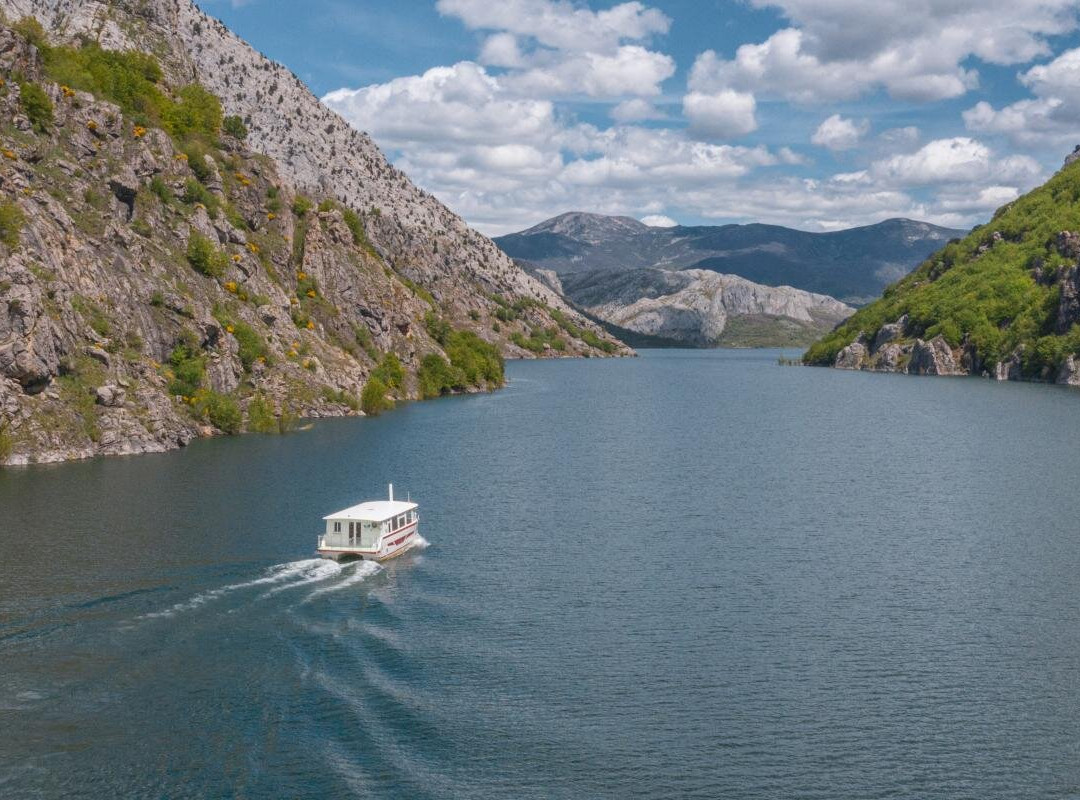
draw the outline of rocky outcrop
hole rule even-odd
[[[806,343],[835,325],[854,311],[833,298],[786,287],[763,286],[733,275],[724,275],[705,270],[674,270],[646,269],[626,271],[596,271],[561,275],[547,274],[546,279],[574,304],[596,317],[625,330],[690,346],[714,346],[720,344],[791,345]]]
[[[917,339],[911,348],[910,357],[907,368],[908,374],[919,375],[953,375],[964,374],[959,369],[952,349],[943,337],[939,335],[928,341]]]
[[[839,369],[856,370],[864,368],[868,354],[868,350],[862,342],[858,340],[842,349],[838,355],[834,366]]]
[[[494,246],[385,162],[372,143],[324,108],[294,79],[286,93],[283,72],[185,2],[0,2],[9,19],[36,13],[62,41],[94,29],[106,46],[136,46],[163,53],[169,76],[186,84],[196,77],[228,89],[226,75],[239,68],[266,103],[269,79],[283,81],[273,114],[247,113],[251,133],[245,142],[224,134],[202,152],[187,150],[162,130],[137,125],[111,102],[49,81],[36,48],[0,24],[0,74],[18,73],[44,90],[53,107],[53,122],[36,127],[24,116],[19,83],[7,80],[0,94],[0,203],[18,226],[12,244],[0,244],[0,454],[10,464],[168,450],[205,435],[268,421],[358,413],[358,396],[377,364],[393,353],[406,376],[391,392],[398,398],[419,397],[418,371],[425,355],[446,355],[446,331],[465,331],[509,356],[534,356],[511,338],[556,324],[556,316],[580,336],[566,335],[556,356],[631,352],[501,255]],[[235,82],[226,101],[238,112],[256,101],[238,94]],[[311,118],[336,125],[335,134],[313,130]]]

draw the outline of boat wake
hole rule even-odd
[[[327,586],[317,588],[308,594],[302,603],[306,603],[322,595],[342,590],[361,582],[383,569],[379,564],[373,561],[362,561],[356,563],[347,576],[341,580]]]
[[[250,588],[269,585],[274,587],[262,595],[260,599],[271,596],[279,591],[329,578],[341,572],[341,566],[335,562],[321,559],[305,559],[269,567],[261,577],[251,580],[232,584],[202,592],[187,600],[173,605],[166,609],[141,615],[138,619],[150,619],[168,617],[198,608],[228,595]]]

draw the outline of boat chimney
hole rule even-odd
[[[394,498],[393,493],[393,483],[389,484],[389,501],[393,501]]]

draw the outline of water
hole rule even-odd
[[[703,797],[774,798],[1077,797],[1080,789],[1080,393],[1051,387],[780,368],[774,351],[668,351],[627,360],[510,364],[511,387],[497,394],[410,405],[378,419],[326,421],[304,434],[205,441],[178,453],[0,472],[0,797],[479,798]],[[311,561],[320,515],[384,491],[388,480],[421,502],[421,531],[431,546],[377,568]]]

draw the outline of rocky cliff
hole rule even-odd
[[[494,239],[506,253],[537,268],[553,270],[562,276],[581,271],[653,268],[670,269],[695,268],[736,275],[767,286],[790,286],[807,291],[830,295],[857,306],[878,297],[885,286],[908,273],[933,251],[965,232],[905,219],[890,219],[874,225],[824,233],[811,233],[773,225],[753,224],[748,225],[649,227],[631,218],[572,212],[555,217],[524,231]]]
[[[1080,385],[1080,233],[1075,228],[1080,215],[1080,162],[1071,157],[1049,182],[998,210],[990,222],[934,254],[913,273],[887,289],[881,299],[861,310],[809,349],[804,357],[805,363],[851,369],[938,375],[981,375],[999,380],[1028,380]]]
[[[368,139],[320,104],[288,70],[262,57],[186,0],[133,0],[116,2],[0,0],[0,238],[0,464],[165,450],[212,433],[286,428],[294,417],[348,414],[383,408],[391,400],[489,388],[502,381],[501,356],[584,355],[628,352],[395,169]],[[526,346],[536,330],[547,332],[544,348]],[[141,59],[116,54],[129,50],[152,54]]]
[[[737,276],[693,269],[674,271],[655,269],[573,272],[560,276],[550,270],[539,273],[549,285],[592,316],[625,330],[682,346],[805,346],[853,313],[854,309],[826,295],[815,294],[787,287],[763,286]]]

